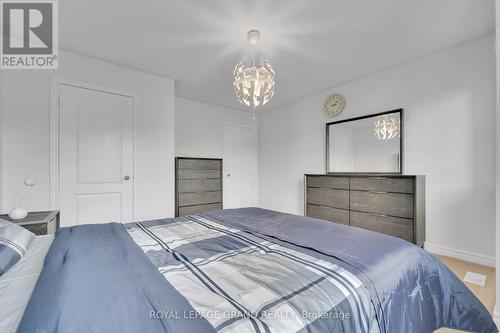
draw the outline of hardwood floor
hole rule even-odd
[[[481,301],[492,314],[495,302],[495,269],[493,268],[470,263],[456,259],[442,256],[435,255],[463,281],[466,272],[469,271],[481,274],[486,275],[486,281],[485,286],[481,286],[465,282],[465,283],[469,288]],[[459,331],[448,329],[440,329],[434,332],[444,333],[459,332]]]

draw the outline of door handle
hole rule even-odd
[[[227,177],[230,177],[231,175],[232,174],[227,174]]]
[[[123,179],[126,181],[127,181],[131,178],[127,175],[125,175]]]

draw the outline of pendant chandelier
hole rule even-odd
[[[400,120],[396,118],[389,118],[385,117],[375,122],[374,127],[374,134],[378,139],[383,140],[389,140],[394,138],[399,135],[400,131]]]
[[[247,35],[252,53],[251,57],[245,59],[236,65],[233,73],[234,79],[234,87],[235,93],[240,103],[244,104],[252,109],[252,117],[255,118],[255,109],[266,104],[273,97],[275,90],[275,83],[274,81],[275,73],[270,62],[256,53],[257,45],[260,39],[260,32],[256,30],[250,30]]]

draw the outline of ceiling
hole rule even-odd
[[[176,96],[214,104],[243,109],[234,96],[232,85],[232,72],[235,64],[248,54],[246,31],[253,29],[261,30],[261,53],[270,60],[276,71],[276,96],[264,107],[271,108],[451,45],[494,32],[494,0],[255,0],[67,0],[59,1],[60,35],[61,48],[176,79]]]

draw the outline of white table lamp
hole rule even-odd
[[[19,193],[16,197],[14,201],[14,207],[8,214],[11,219],[16,220],[25,218],[27,216],[28,212],[25,208],[19,207],[17,207],[17,202],[21,196],[27,192],[30,188],[36,184],[36,182],[33,178],[29,177],[27,178],[26,178],[24,183],[26,187],[26,188]]]

